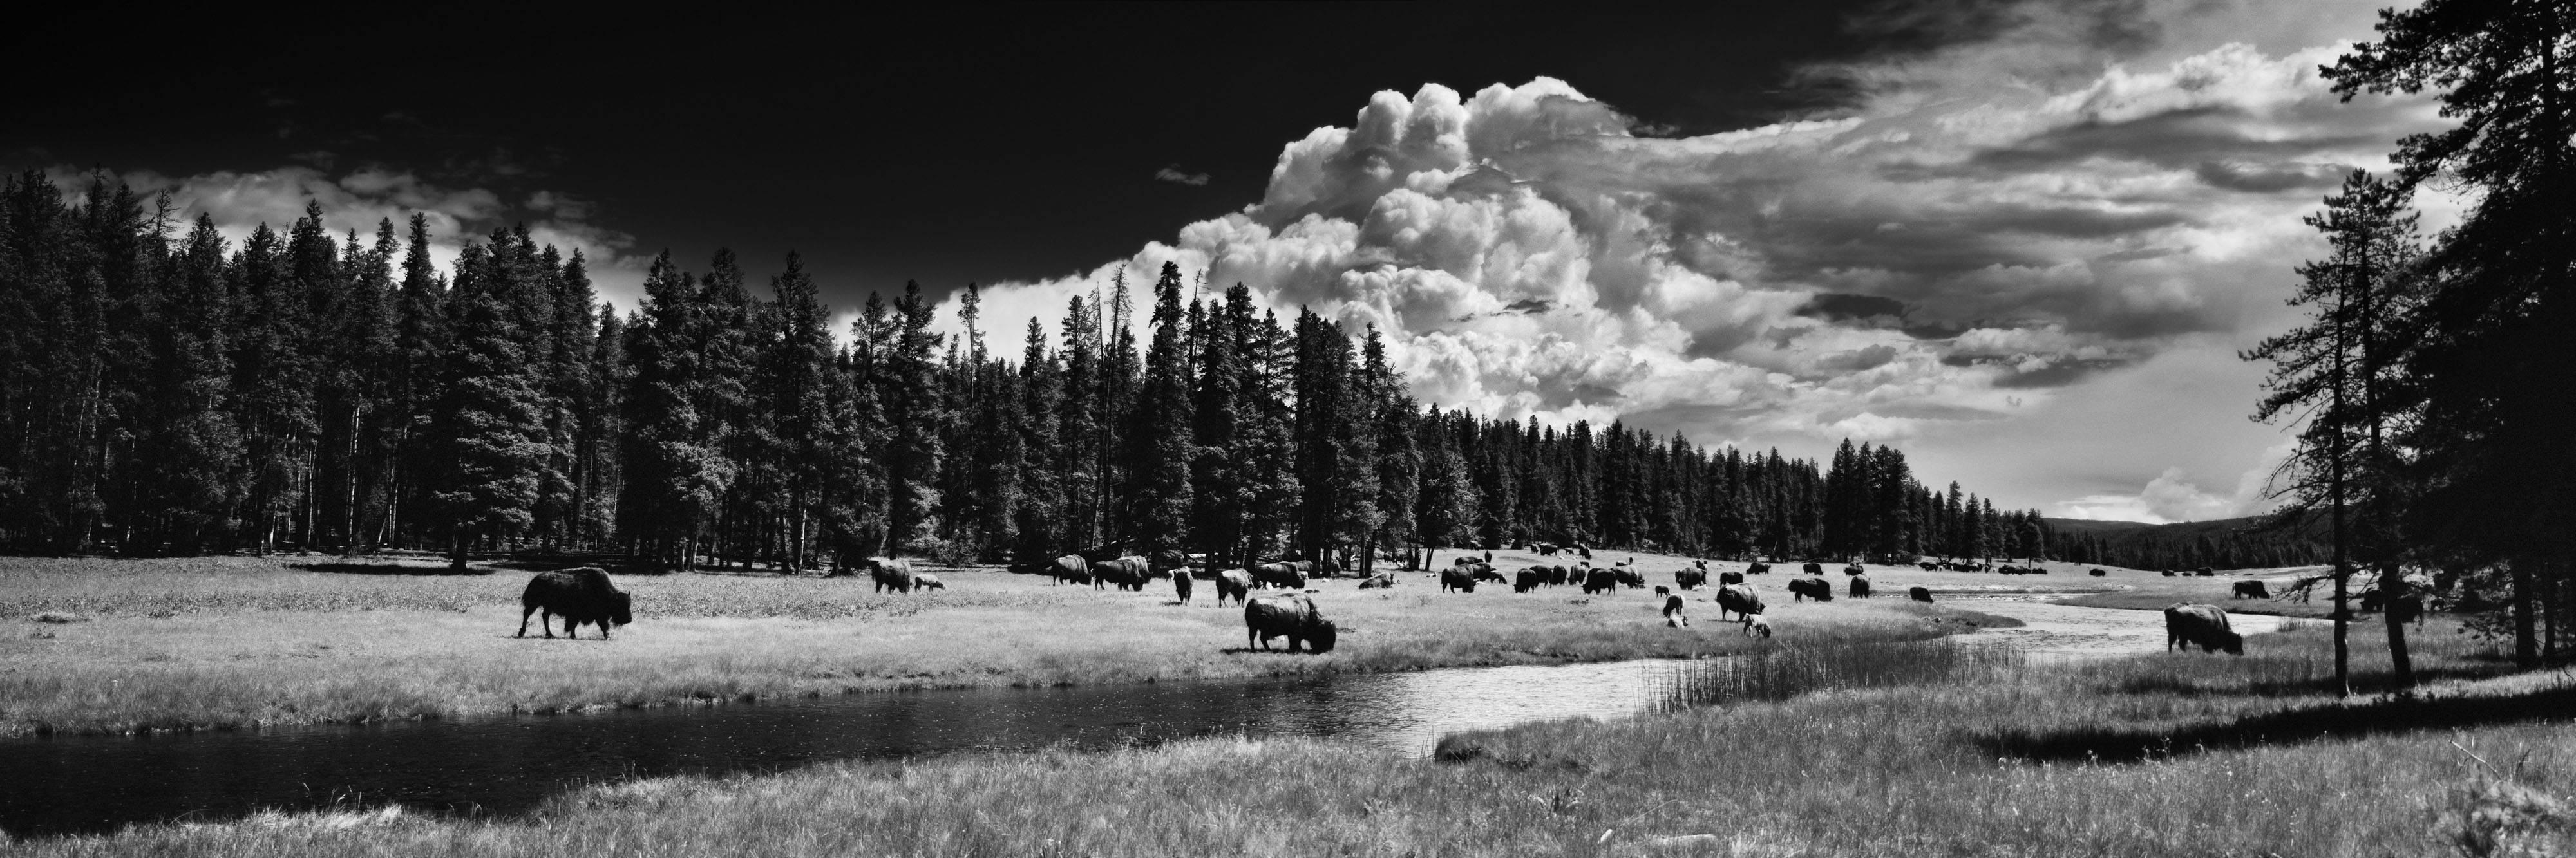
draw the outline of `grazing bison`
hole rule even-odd
[[[1306,585],[1306,576],[1300,566],[1312,564],[1306,561],[1278,562],[1257,565],[1251,568],[1252,582],[1259,587],[1276,587],[1301,591]]]
[[[879,557],[869,557],[862,562],[869,567],[874,584],[874,592],[884,592],[890,590],[901,593],[909,593],[914,587],[914,575],[909,560]]]
[[[1358,589],[1384,589],[1393,587],[1397,581],[1392,573],[1380,573],[1362,581],[1358,586]]]
[[[1055,584],[1073,583],[1078,585],[1092,583],[1093,578],[1088,560],[1079,554],[1069,554],[1055,558],[1049,571],[1053,578]]]
[[[1248,648],[1256,645],[1265,650],[1270,649],[1270,638],[1286,636],[1288,652],[1299,652],[1301,644],[1316,655],[1329,652],[1336,644],[1337,628],[1331,621],[1323,619],[1310,598],[1303,595],[1257,596],[1245,604],[1245,617],[1248,633]]]
[[[1632,589],[1641,589],[1647,586],[1642,572],[1629,565],[1622,565],[1611,570],[1620,584]]]
[[[1463,567],[1454,567],[1440,572],[1441,593],[1454,592],[1473,593],[1477,583],[1477,577]]]
[[[1253,583],[1250,572],[1243,569],[1230,569],[1218,572],[1213,579],[1216,588],[1218,603],[1221,607],[1230,596],[1238,604],[1244,604]]]
[[[1934,601],[1928,588],[1920,586],[1909,587],[1908,594],[1910,599],[1914,601],[1929,603]]]
[[[1508,580],[1488,563],[1479,563],[1469,569],[1471,576],[1479,582],[1491,582],[1497,584],[1509,584]]]
[[[1189,605],[1194,587],[1193,577],[1185,572],[1172,575],[1177,599],[1184,606]]]
[[[1843,571],[1847,576],[1859,576],[1865,574],[1864,568],[1856,563],[1845,567]]]
[[[1549,568],[1549,579],[1548,583],[1552,586],[1563,586],[1574,582],[1572,571],[1573,567],[1563,564],[1557,564]]]
[[[1152,577],[1151,563],[1145,557],[1128,556],[1110,560],[1091,563],[1095,589],[1113,586],[1122,591],[1142,591]]]
[[[1744,573],[1750,575],[1768,574],[1771,571],[1769,565],[1765,563],[1756,562],[1750,564]]]
[[[1793,595],[1793,601],[1803,601],[1810,598],[1819,601],[1831,601],[1833,597],[1832,588],[1828,580],[1819,577],[1792,579],[1788,586]]]
[[[1872,594],[1872,587],[1870,581],[1864,576],[1855,575],[1849,578],[1848,587],[1849,596],[1853,598],[1870,598]]]
[[[2213,568],[2204,566],[2199,568],[2195,574],[2200,577],[2213,577],[2215,573]]]
[[[2177,571],[2170,569],[2160,571],[2163,577],[2177,577]]]
[[[1582,583],[1582,590],[1587,595],[1616,590],[1619,584],[1618,577],[1611,569],[1594,568],[1587,570]]]
[[[1680,595],[1667,595],[1662,610],[1663,616],[1670,618],[1681,614],[1684,608],[1685,600]]]
[[[1745,582],[1745,573],[1732,571],[1728,571],[1719,573],[1719,583],[1721,586],[1727,584],[1740,584]]]
[[[2241,580],[2233,583],[2231,598],[2252,598],[2267,599],[2271,597],[2265,582],[2260,580]]]
[[[567,636],[577,639],[579,627],[586,623],[598,625],[603,640],[608,639],[611,625],[622,626],[632,623],[630,596],[614,588],[604,570],[597,567],[581,567],[540,573],[530,580],[522,595],[523,617],[517,636],[523,637],[529,614],[538,614],[541,630],[546,638],[552,638],[552,617],[561,616],[565,620]]]
[[[1722,585],[1718,590],[1715,599],[1720,608],[1720,618],[1723,622],[1730,612],[1746,618],[1764,613],[1764,605],[1755,590],[1746,584]]]
[[[2107,577],[2107,571],[2100,568],[2095,568],[2090,570],[2088,574],[2093,577]]]
[[[1772,636],[1772,629],[1766,618],[1760,614],[1754,614],[1746,617],[1743,621],[1743,633],[1748,637],[1768,638]]]
[[[919,589],[945,589],[944,583],[937,575],[926,573],[919,573],[914,576],[914,588]]]
[[[2169,652],[2178,642],[2186,653],[2192,645],[2198,645],[2208,652],[2224,651],[2233,655],[2243,655],[2242,637],[2231,629],[2225,611],[2215,605],[2178,603],[2164,609]]]
[[[1705,587],[1707,583],[1707,573],[1705,568],[1695,568],[1675,571],[1675,585],[1678,589],[1686,591],[1693,590]]]
[[[1515,593],[1526,593],[1534,591],[1543,583],[1546,577],[1541,571],[1542,567],[1532,567],[1516,573],[1513,589]]]
[[[1802,565],[1802,571],[1806,574],[1820,576],[1824,573],[1821,564],[1813,562],[1809,562]]]

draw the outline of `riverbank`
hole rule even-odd
[[[655,779],[576,790],[526,818],[454,820],[374,810],[141,827],[112,836],[20,842],[29,855],[657,854],[1156,855],[1641,855],[2199,854],[2402,855],[2453,853],[2462,842],[2565,849],[2575,828],[2556,798],[2576,791],[2576,736],[2564,724],[2576,692],[2555,674],[2506,675],[2502,661],[2446,628],[2427,635],[2415,657],[2432,682],[2416,699],[2333,698],[2323,688],[2332,668],[2322,631],[2303,629],[2249,638],[2246,658],[2174,654],[1927,674],[1918,684],[1601,722],[1557,722],[1460,737],[1468,759],[1442,763],[1341,742],[1212,739],[1123,752],[966,755],[907,763],[840,763],[772,776]],[[2365,687],[2384,681],[2385,654],[2364,644],[2355,651]]]
[[[530,572],[482,567],[451,576],[434,557],[345,563],[337,558],[0,559],[0,736],[189,730],[686,704],[900,689],[1088,684],[1722,655],[1758,646],[1923,639],[2012,622],[1967,610],[1888,599],[1794,604],[1772,578],[1761,583],[1778,638],[1760,643],[1715,620],[1715,606],[1692,594],[1693,627],[1667,628],[1648,589],[1587,597],[1571,586],[1521,595],[1490,586],[1474,594],[1445,594],[1423,573],[1405,573],[1395,590],[1359,591],[1351,580],[1317,581],[1318,606],[1343,629],[1339,649],[1321,656],[1247,650],[1241,609],[1217,607],[1205,581],[1191,605],[1179,605],[1167,580],[1139,593],[1091,590],[991,569],[940,569],[949,589],[908,595],[874,593],[866,578],[785,577],[767,573],[619,575],[616,584],[633,595],[637,622],[607,640],[518,638],[519,594]],[[1678,569],[1684,560],[1646,555],[1642,562]]]

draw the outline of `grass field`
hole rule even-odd
[[[233,558],[162,560],[0,559],[0,735],[134,732],[640,706],[908,688],[1069,684],[1712,655],[1760,646],[1714,620],[1715,606],[1696,600],[1697,626],[1665,628],[1649,590],[1586,597],[1570,586],[1525,595],[1489,587],[1473,595],[1443,594],[1426,574],[1408,572],[1392,591],[1358,591],[1350,580],[1317,581],[1319,607],[1342,627],[1341,648],[1323,657],[1247,650],[1240,609],[1217,607],[1204,581],[1192,606],[1178,605],[1166,581],[1138,594],[1091,590],[990,569],[941,570],[951,588],[911,595],[875,594],[866,577],[832,579],[740,573],[617,576],[617,585],[633,594],[637,621],[608,640],[515,639],[526,571],[482,569],[448,576],[434,557],[351,563],[331,558]],[[1898,599],[1791,604],[1774,576],[1762,582],[1780,644],[1921,639],[2011,621]],[[1682,559],[1647,556],[1640,562],[1678,569]]]
[[[826,765],[772,776],[659,779],[600,786],[568,794],[528,818],[452,820],[381,811],[264,816],[238,822],[147,826],[108,836],[18,843],[28,855],[491,855],[498,854],[981,855],[2301,855],[2562,854],[2576,843],[2576,824],[2559,798],[2576,789],[2576,735],[2565,727],[2576,689],[2558,674],[2512,674],[2458,635],[2433,634],[2417,657],[2437,681],[2412,698],[2326,696],[2323,632],[2310,629],[2250,638],[2248,657],[2168,654],[2059,665],[1948,665],[1897,687],[1863,688],[1609,722],[1564,721],[1459,737],[1461,762],[1414,760],[1358,745],[1308,740],[1206,740],[1124,752],[970,755],[915,762]],[[2362,676],[2376,682],[2385,654],[2359,649]]]

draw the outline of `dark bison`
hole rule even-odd
[[[2164,609],[2169,651],[2178,643],[2186,652],[2195,644],[2210,652],[2224,651],[2234,655],[2243,655],[2242,637],[2231,629],[2225,611],[2214,605],[2177,603]]]
[[[1819,601],[1831,601],[1833,597],[1832,588],[1829,581],[1820,577],[1792,579],[1788,586],[1793,595],[1793,601],[1812,599]]]
[[[1618,575],[1610,569],[1598,568],[1587,569],[1582,582],[1582,589],[1585,594],[1590,595],[1598,593],[1614,591],[1619,585]]]
[[[1740,584],[1745,582],[1745,573],[1732,571],[1728,571],[1719,573],[1719,583],[1721,586],[1727,584]]]
[[[1843,571],[1847,576],[1859,576],[1865,574],[1865,569],[1856,563],[1845,567]]]
[[[1113,586],[1122,591],[1142,591],[1153,576],[1151,564],[1147,558],[1138,556],[1128,556],[1110,560],[1091,563],[1095,589]]]
[[[937,575],[926,573],[917,573],[914,577],[914,588],[919,589],[945,589],[944,583]]]
[[[1755,590],[1748,585],[1731,584],[1719,586],[1715,599],[1720,608],[1720,621],[1725,621],[1728,613],[1733,613],[1745,618],[1764,613],[1764,605]]]
[[[1806,574],[1819,576],[1824,574],[1823,569],[1821,564],[1812,562],[1802,564],[1802,571]]]
[[[1557,564],[1549,567],[1548,583],[1552,586],[1563,586],[1574,582],[1572,571],[1573,567],[1563,564]]]
[[[1559,549],[1554,544],[1542,542],[1535,544],[1534,549],[1539,556],[1544,557],[1554,556]]]
[[[1380,573],[1362,581],[1358,586],[1358,589],[1384,589],[1393,587],[1397,581],[1393,573]]]
[[[1700,568],[1678,570],[1675,573],[1675,585],[1677,589],[1686,591],[1702,588],[1707,585],[1707,572]]]
[[[1078,554],[1069,554],[1055,558],[1049,571],[1056,584],[1072,583],[1077,584],[1091,584],[1092,580],[1089,560]]]
[[[1768,574],[1770,570],[1769,564],[1757,562],[1749,565],[1744,573],[1749,575]]]
[[[1929,603],[1934,601],[1928,588],[1920,586],[1909,587],[1908,594],[1910,599],[1914,601]]]
[[[2093,577],[2107,577],[2107,571],[2100,568],[2094,568],[2089,571],[2088,574]]]
[[[1288,652],[1299,652],[1302,643],[1309,651],[1319,654],[1329,652],[1336,644],[1337,628],[1331,621],[1323,619],[1310,598],[1301,594],[1252,598],[1245,604],[1245,617],[1248,633],[1248,648],[1256,645],[1265,650],[1270,649],[1269,639],[1286,636]]]
[[[1229,597],[1239,604],[1244,604],[1252,585],[1251,573],[1243,569],[1231,569],[1218,572],[1213,579],[1216,589],[1218,603],[1221,607]]]
[[[1679,615],[1683,612],[1684,604],[1684,598],[1678,595],[1667,595],[1665,599],[1662,614],[1665,618],[1671,618]]]
[[[548,638],[554,637],[551,629],[552,617],[561,616],[565,620],[567,636],[577,638],[578,628],[585,623],[598,625],[602,639],[608,639],[611,626],[623,626],[632,623],[630,597],[613,586],[604,570],[596,567],[581,567],[572,569],[543,572],[532,578],[522,595],[523,614],[518,636],[523,638],[529,614],[538,614],[541,631]]]
[[[870,570],[875,592],[891,591],[908,594],[914,587],[914,574],[909,560],[880,557],[868,557],[863,562]]]
[[[2170,569],[2162,570],[2160,574],[2164,577],[2177,577],[2177,571]]]
[[[2265,582],[2260,580],[2240,580],[2232,584],[2232,598],[2250,598],[2267,599],[2271,597]]]
[[[1194,586],[1193,578],[1184,570],[1172,576],[1177,599],[1181,605],[1189,604]]]
[[[1468,593],[1473,593],[1477,584],[1477,577],[1465,567],[1453,567],[1440,572],[1441,592],[1445,593],[1453,591]]]
[[[1300,565],[1311,566],[1307,561],[1263,563],[1251,568],[1252,581],[1258,587],[1276,587],[1301,591],[1306,585],[1306,575]]]
[[[1527,593],[1533,591],[1543,584],[1546,577],[1539,567],[1533,567],[1517,572],[1513,584],[1514,593]]]
[[[1470,573],[1474,579],[1480,582],[1489,582],[1499,584],[1509,584],[1508,580],[1488,563],[1479,563],[1469,568]]]
[[[2420,594],[2407,593],[2389,601],[2387,614],[2397,622],[2402,623],[2414,622],[2421,624],[2424,612],[2424,603]]]
[[[2204,566],[2199,568],[2195,574],[2200,577],[2210,577],[2215,575],[2214,568]]]
[[[1631,589],[1641,589],[1647,586],[1643,573],[1631,565],[1621,565],[1612,570],[1618,582]]]
[[[1870,598],[1872,594],[1872,585],[1865,576],[1855,575],[1848,579],[1848,588],[1849,596],[1853,598]]]

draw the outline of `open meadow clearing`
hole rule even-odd
[[[131,732],[572,710],[912,688],[1061,685],[1718,655],[1764,645],[1719,622],[1705,592],[1690,594],[1694,626],[1667,629],[1649,589],[1587,596],[1571,585],[1521,595],[1490,585],[1472,594],[1444,594],[1427,573],[1401,573],[1395,589],[1362,591],[1349,579],[1314,581],[1319,608],[1342,627],[1341,646],[1325,656],[1247,650],[1242,610],[1216,606],[1212,585],[1202,580],[1191,605],[1179,605],[1168,580],[1138,592],[1096,590],[988,568],[943,570],[948,590],[879,595],[866,577],[824,578],[738,572],[615,576],[634,599],[636,621],[602,642],[592,627],[578,640],[516,638],[527,571],[475,567],[478,574],[448,575],[430,558],[348,563],[332,558],[224,558],[163,560],[5,559],[0,573],[0,735]],[[2010,621],[1897,598],[1795,604],[1773,576],[1757,578],[1781,644],[1922,639]],[[1668,584],[1683,558],[1640,555],[1652,583]]]

